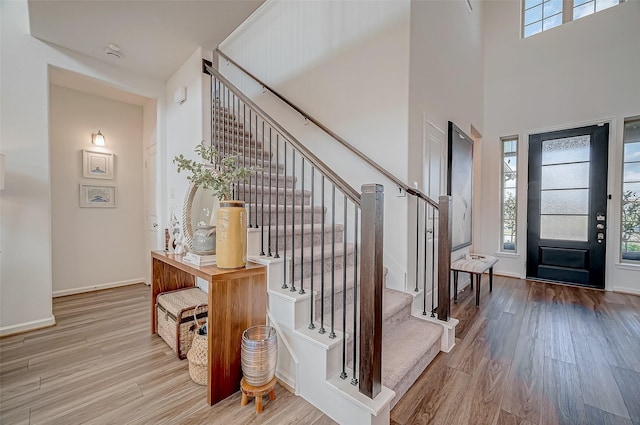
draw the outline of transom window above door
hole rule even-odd
[[[622,3],[625,0],[522,0],[522,34],[523,38],[548,30],[570,21],[578,19]]]

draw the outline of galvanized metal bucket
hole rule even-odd
[[[251,327],[245,330],[242,335],[241,358],[242,371],[246,382],[250,385],[258,387],[269,383],[275,375],[277,359],[277,338],[275,329],[270,326],[261,325]]]

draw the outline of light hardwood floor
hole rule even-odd
[[[392,424],[483,425],[537,425],[550,424],[611,425],[640,425],[640,297],[496,277],[493,294],[488,293],[485,276],[480,308],[476,308],[473,294],[465,290],[453,308],[453,316],[460,319],[457,344],[450,354],[440,353],[433,362],[391,412]],[[54,299],[54,313],[58,322],[56,327],[0,339],[0,424],[265,424],[334,424],[331,420],[305,401],[278,386],[276,401],[270,402],[266,396],[264,413],[256,415],[253,403],[241,408],[239,392],[211,408],[207,405],[205,388],[194,384],[189,378],[187,361],[179,361],[165,343],[149,333],[149,288],[143,285],[134,286]]]
[[[459,319],[457,346],[448,354],[441,352],[391,412],[391,424],[514,425],[640,425],[640,297],[501,277],[495,277],[493,293],[489,293],[485,276],[480,307],[476,309],[473,291],[465,290],[452,309],[452,316]]]
[[[58,324],[54,327],[0,339],[0,424],[88,424],[191,424],[303,424],[326,425],[335,423],[303,399],[277,385],[275,402],[264,397],[264,412],[257,416],[254,402],[241,408],[239,392],[212,407],[206,403],[206,387],[193,383],[189,377],[187,360],[181,361],[159,337],[150,335],[150,288],[141,284],[91,293],[53,299],[53,309]]]

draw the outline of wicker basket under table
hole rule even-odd
[[[203,291],[198,288],[184,288],[159,294],[156,303],[156,325],[158,334],[174,351],[180,359],[185,359],[189,350],[197,327],[194,319],[194,310],[196,310],[195,315],[200,323],[203,324],[207,317],[208,311],[208,295]]]

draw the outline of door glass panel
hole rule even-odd
[[[573,13],[573,20],[576,20],[583,17],[591,14],[594,13],[594,2],[592,1],[582,5],[574,8]]]
[[[542,21],[539,21],[532,24],[525,26],[524,32],[524,36],[525,38],[538,33],[542,31]]]
[[[542,166],[541,190],[558,189],[589,188],[589,163],[584,163],[577,163],[554,165],[550,165]]]
[[[588,214],[588,209],[589,193],[588,189],[578,189],[574,190],[557,190],[541,191],[541,214]]]
[[[633,197],[638,198],[640,198],[640,183],[623,183],[623,195],[629,198]],[[624,198],[623,201],[624,203]]]
[[[624,165],[624,182],[640,182],[640,163],[628,163]]]
[[[542,5],[541,5],[534,7],[525,11],[525,23],[528,24],[533,23],[533,22],[542,20]]]
[[[596,12],[609,8],[618,4],[619,4],[620,0],[597,0],[596,3]]]
[[[631,162],[640,161],[640,142],[634,142],[630,143],[626,142],[624,146],[624,162]]]
[[[590,161],[590,135],[584,135],[582,136],[542,141],[542,165],[559,164],[573,162]]]
[[[543,30],[547,30],[558,26],[562,24],[562,16],[561,14],[557,14],[547,18],[545,18],[543,22]]]
[[[552,15],[557,14],[562,12],[562,0],[549,0],[544,3],[544,17],[548,17]]]
[[[541,215],[540,220],[540,239],[584,241],[588,241],[588,216],[578,215]]]

